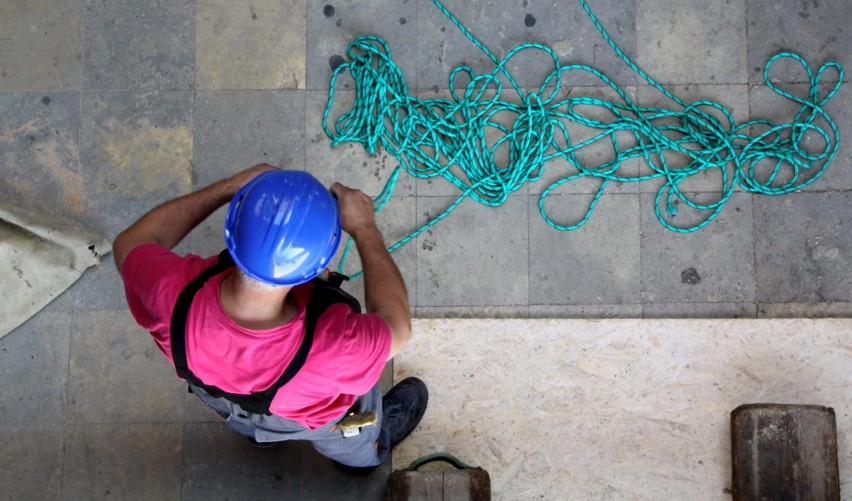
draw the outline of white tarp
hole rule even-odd
[[[42,309],[76,281],[86,269],[98,263],[102,255],[110,251],[110,243],[98,235],[82,229],[62,225],[55,220],[16,208],[0,206],[0,286],[0,337],[4,336]]]

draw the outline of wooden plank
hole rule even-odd
[[[836,424],[834,410],[829,407],[806,405],[761,404],[747,404],[736,408],[731,414],[733,501],[785,500],[840,501],[840,486],[837,449]]]
[[[395,471],[389,479],[386,497],[386,501],[491,501],[490,477],[486,471],[480,468],[473,469],[420,472]]]
[[[442,471],[424,473],[418,472],[396,471],[389,477],[386,495],[386,501],[439,501],[443,499],[443,473]]]
[[[443,493],[443,501],[491,501],[491,496],[490,479],[487,472],[480,468],[466,470],[448,471],[444,472]]]

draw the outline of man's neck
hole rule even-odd
[[[292,287],[287,286],[259,289],[249,286],[240,280],[237,272],[233,272],[222,281],[219,292],[221,305],[226,314],[236,323],[241,326],[252,329],[265,329],[277,327],[285,324],[297,314],[297,307],[287,298]]]

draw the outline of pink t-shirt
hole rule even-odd
[[[354,402],[357,396],[366,394],[379,379],[390,350],[391,336],[387,323],[375,314],[355,314],[346,304],[334,304],[318,320],[311,350],[304,365],[294,378],[278,391],[269,409],[272,413],[315,429],[341,416]],[[232,270],[228,270],[211,278],[196,294],[188,315],[186,333],[187,364],[194,374],[205,383],[232,393],[245,394],[268,389],[281,375],[297,351],[304,336],[305,308],[310,295],[311,283],[295,286],[290,292],[300,313],[282,327],[258,330],[238,326],[222,309],[219,297],[220,283]],[[130,311],[140,326],[150,331],[158,347],[171,362],[170,329],[171,315],[178,296],[186,284],[215,262],[216,256],[205,259],[195,255],[180,256],[155,243],[145,243],[134,248],[125,259],[122,271]]]

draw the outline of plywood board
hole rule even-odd
[[[852,497],[852,414],[852,319],[716,320],[419,320],[415,320],[413,340],[395,360],[395,381],[413,374],[425,380],[430,390],[430,405],[419,428],[393,451],[394,469],[428,453],[443,451],[490,472],[495,499],[636,499],[724,500],[731,480],[729,412],[742,403],[767,402],[827,405],[836,409],[841,486],[844,499]]]

